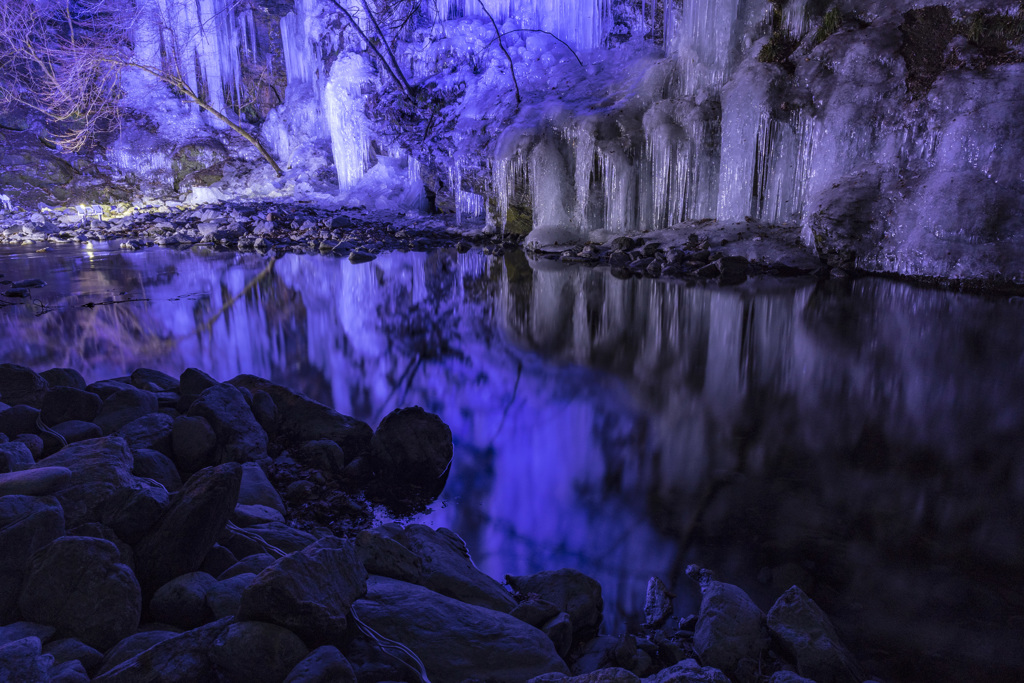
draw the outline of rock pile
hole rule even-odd
[[[238,683],[534,681],[685,683],[701,681],[860,682],[863,678],[822,611],[795,586],[765,616],[740,589],[693,570],[704,595],[699,615],[671,624],[671,601],[662,583],[651,581],[648,625],[640,635],[601,636],[601,585],[577,571],[567,569],[505,579],[512,590],[477,570],[462,539],[450,531],[413,524],[371,526],[355,491],[377,487],[421,500],[440,491],[452,457],[452,434],[439,418],[414,407],[393,412],[376,429],[258,377],[243,375],[223,384],[192,368],[175,378],[150,370],[87,385],[79,373],[62,368],[41,373],[6,363],[0,366],[0,681]]]

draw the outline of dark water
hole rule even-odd
[[[369,264],[291,254],[272,263],[260,255],[153,249],[130,253],[99,247],[0,254],[0,272],[10,279],[41,277],[49,282],[29,303],[0,306],[0,359],[36,367],[75,366],[92,382],[147,365],[174,374],[194,365],[223,380],[247,371],[289,386],[375,425],[393,407],[417,404],[441,415],[456,435],[456,461],[446,491],[424,522],[451,527],[465,538],[480,568],[497,577],[571,565],[601,580],[613,629],[636,621],[651,574],[676,586],[678,616],[695,611],[697,592],[681,574],[685,564],[696,561],[746,589],[763,609],[795,582],[821,604],[873,676],[893,681],[1024,680],[1024,380],[1024,302],[930,291],[878,279],[842,283],[772,282],[727,289],[687,287],[681,283],[614,279],[606,271],[451,252],[386,255]]]

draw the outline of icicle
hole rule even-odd
[[[577,0],[571,3],[564,0],[484,0],[485,12],[477,0],[437,0],[436,4],[431,3],[430,14],[436,20],[443,21],[460,16],[485,18],[488,12],[500,24],[511,17],[517,19],[524,28],[547,30],[579,49],[591,49],[600,46],[606,36],[611,24],[611,0]]]
[[[504,231],[507,224],[509,207],[512,198],[516,193],[517,187],[525,187],[528,182],[525,157],[521,148],[517,147],[509,153],[498,156],[493,169],[493,187],[497,202],[501,230]]]
[[[605,143],[598,146],[598,156],[601,172],[602,189],[604,198],[604,229],[615,232],[629,232],[635,230],[636,202],[636,179],[632,163],[627,154],[616,144]]]
[[[359,89],[367,77],[364,57],[350,53],[343,53],[334,61],[324,93],[326,115],[332,143],[332,150],[341,191],[351,188],[363,175],[369,162],[370,148],[369,125],[365,117],[364,101]]]
[[[533,191],[533,228],[569,228],[572,224],[569,214],[571,191],[565,160],[552,140],[543,140],[536,145],[530,154],[530,178]]]

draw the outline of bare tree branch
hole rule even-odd
[[[482,0],[478,0],[479,4],[490,20],[495,31],[499,46],[507,58],[510,68],[510,73],[514,84],[516,100],[517,105],[521,104],[521,97],[513,61],[509,53],[505,47],[502,38],[502,34],[493,17],[484,4]]]

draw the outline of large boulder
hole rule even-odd
[[[14,495],[35,496],[48,495],[63,488],[71,481],[72,471],[63,467],[43,467],[8,473],[0,474],[0,496]]]
[[[229,625],[213,643],[210,654],[212,660],[228,683],[280,683],[307,654],[308,650],[300,638],[290,631],[277,625],[263,622],[245,621]]]
[[[172,426],[172,437],[173,459],[178,469],[183,473],[190,474],[208,466],[215,464],[214,457],[217,446],[217,435],[210,423],[203,417],[192,417],[185,415],[180,415],[174,419]]]
[[[0,645],[0,681],[15,683],[51,683],[51,669],[54,663],[53,656],[42,654],[42,647],[39,638],[33,637],[28,637],[5,644]]]
[[[477,569],[471,558],[464,542],[457,534],[446,528],[435,530],[427,526],[415,524],[404,527],[398,524],[387,524],[362,532],[357,540],[361,558],[370,573],[415,583],[457,600],[502,612],[511,612],[516,605],[514,598],[501,584]],[[419,560],[411,564],[419,569],[410,571],[409,552]]]
[[[268,459],[267,451],[268,441],[266,433],[256,420],[241,391],[230,384],[217,384],[204,391],[191,406],[188,413],[189,417],[201,417],[207,420],[217,436],[217,447],[214,461],[218,463],[229,462],[256,462]]]
[[[132,449],[133,457],[132,473],[138,477],[148,478],[158,482],[170,492],[180,489],[182,483],[180,475],[173,461],[161,452],[148,449]]]
[[[729,678],[719,670],[708,666],[702,667],[695,659],[687,659],[671,666],[646,679],[644,683],[730,683]]]
[[[260,466],[255,463],[248,463],[243,466],[242,480],[239,495],[239,505],[260,505],[272,508],[283,515],[286,511],[281,497]]]
[[[39,408],[46,393],[49,388],[49,383],[42,377],[28,367],[3,362],[0,366],[0,400],[11,406],[22,405],[28,405]]]
[[[130,383],[137,388],[156,392],[173,391],[178,391],[180,383],[180,381],[162,372],[156,370],[144,368],[139,368],[132,372],[130,376]]]
[[[179,635],[173,631],[155,629],[151,630],[141,631],[123,639],[105,653],[100,667],[95,673],[99,675],[114,668],[159,643]]]
[[[244,591],[255,579],[257,575],[253,573],[242,573],[217,581],[206,593],[206,605],[216,620],[228,616],[238,616]]]
[[[33,556],[19,596],[19,609],[26,619],[55,626],[60,634],[77,638],[86,644],[99,650],[106,650],[138,628],[142,605],[139,585],[130,569],[121,563],[118,548],[109,541],[90,537],[66,536],[54,541],[40,550]]]
[[[600,584],[595,580],[576,570],[566,568],[558,570],[546,571],[527,576],[507,576],[506,580],[515,591],[522,595],[535,594],[569,615],[574,627],[574,640],[578,642],[586,641],[596,636],[603,618],[603,598]]]
[[[51,389],[45,396],[41,404],[40,419],[47,425],[51,427],[66,421],[73,420],[91,422],[96,418],[104,401],[95,393],[72,387],[64,386],[59,386]]]
[[[858,683],[865,678],[852,654],[844,647],[826,614],[797,586],[792,586],[776,602],[768,613],[767,620],[769,631],[782,652],[795,663],[799,674],[820,683]]]
[[[93,421],[102,429],[104,434],[112,434],[122,427],[139,418],[159,410],[158,398],[155,393],[143,390],[128,385],[124,388],[114,392],[105,399],[99,413]]]
[[[125,440],[132,451],[144,449],[154,450],[169,456],[172,452],[172,427],[174,419],[165,413],[151,413],[134,420],[117,430],[115,434]]]
[[[42,378],[46,380],[51,388],[60,387],[70,387],[82,390],[86,389],[87,384],[81,373],[72,368],[53,368],[39,373]]]
[[[150,532],[135,546],[137,574],[144,591],[148,595],[172,579],[183,574],[196,571],[224,528],[236,504],[241,478],[241,466],[236,463],[228,463],[198,472],[175,494],[170,507]]]
[[[348,661],[335,646],[322,646],[312,651],[309,655],[296,665],[285,679],[283,683],[356,683],[356,675]]]
[[[27,405],[14,405],[0,412],[0,433],[11,439],[13,439],[22,434],[35,434],[38,430],[37,422],[40,412],[37,408]]]
[[[230,624],[231,618],[226,618],[160,641],[94,678],[92,683],[222,683],[210,654],[213,645]]]
[[[326,439],[336,442],[343,450],[347,459],[352,460],[368,453],[373,432],[369,425],[352,417],[342,415],[334,410],[307,397],[258,377],[242,374],[229,381],[231,385],[247,389],[253,393],[264,391],[272,398],[276,407],[278,432],[296,443]]]
[[[21,442],[16,441],[0,444],[0,474],[18,471],[27,469],[35,465],[35,460],[29,447]]]
[[[131,473],[132,455],[124,441],[116,437],[106,437],[74,443],[38,462],[36,467],[65,467],[73,473],[68,485],[54,494],[63,507],[68,526],[72,527],[91,522],[108,522],[107,517],[123,507],[126,498],[139,488],[140,483]]]
[[[429,496],[436,496],[443,490],[454,453],[451,430],[438,416],[427,412],[418,406],[393,411],[382,420],[371,440],[371,463],[385,480],[398,485],[414,487]]]
[[[752,683],[758,679],[761,658],[770,645],[764,614],[743,590],[736,586],[715,580],[711,572],[692,566],[687,568],[687,575],[699,582],[702,597],[694,639],[694,648],[703,664],[719,669],[738,683]]]
[[[353,614],[383,637],[402,643],[418,656],[431,680],[441,683],[476,679],[494,681],[523,681],[550,672],[569,674],[565,663],[558,655],[550,639],[542,632],[507,614],[458,601],[417,585],[383,577],[373,576],[369,578],[367,595],[353,605]]]
[[[155,592],[149,604],[150,615],[156,621],[184,629],[196,628],[209,620],[210,613],[206,599],[208,591],[217,583],[217,579],[204,572],[192,572],[175,578],[162,586]]]
[[[365,594],[367,575],[351,543],[329,536],[304,549],[282,557],[259,574],[244,592],[239,613],[239,619],[272,622],[289,629],[311,644],[327,644],[342,639],[347,626],[347,614],[353,601]]]
[[[0,584],[0,623],[8,623],[16,618],[18,597],[28,566],[28,561],[36,551],[65,534],[65,522],[62,508],[54,498],[19,495],[0,495]]]

